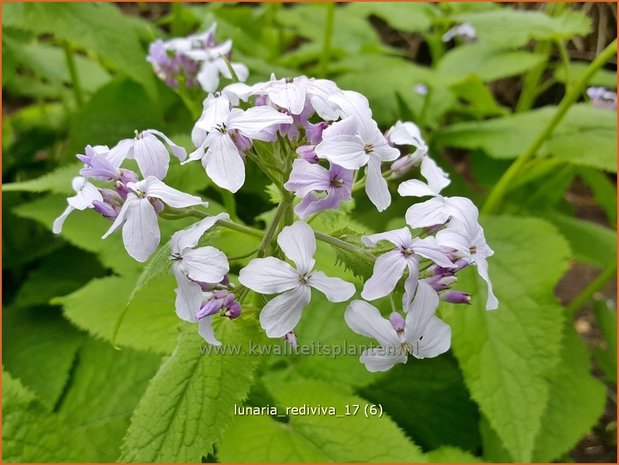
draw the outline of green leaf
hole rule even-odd
[[[563,236],[569,241],[573,256],[578,261],[602,268],[605,268],[615,260],[617,249],[617,235],[615,231],[590,221],[580,219],[554,212],[548,212],[543,216],[553,223],[560,231]]]
[[[479,463],[484,461],[479,457],[475,456],[470,453],[451,446],[444,446],[431,451],[426,454],[430,462],[435,463]]]
[[[603,370],[605,375],[610,382],[616,384],[617,380],[617,313],[616,308],[612,308],[609,301],[605,301],[595,300],[593,308],[596,321],[603,335],[603,343],[601,347],[595,347],[593,351],[594,360],[599,367]]]
[[[483,218],[488,243],[496,252],[489,260],[489,273],[500,304],[497,310],[489,312],[485,310],[485,287],[475,286],[474,270],[466,270],[459,282],[459,288],[472,292],[474,297],[471,307],[447,305],[440,313],[452,327],[452,346],[471,395],[515,461],[530,462],[551,390],[550,378],[560,360],[561,338],[564,316],[552,293],[553,288],[567,268],[569,247],[553,226],[539,219],[502,216]],[[544,257],[543,265],[539,260],[540,255]]]
[[[163,354],[170,353],[174,347],[177,334],[178,319],[174,309],[174,293],[175,283],[173,278],[167,273],[152,280],[137,292],[126,311],[114,342],[120,346],[152,351]],[[64,306],[64,315],[75,325],[104,340],[112,342],[116,324],[128,303],[130,297],[136,286],[137,275],[119,277],[108,277],[94,280],[72,294],[54,300],[54,303]]]
[[[3,417],[2,440],[2,459],[3,463],[20,462],[32,462],[45,460],[51,462],[59,462],[63,460],[77,460],[76,456],[72,454],[70,446],[67,441],[69,430],[54,415],[46,414],[41,406],[36,400],[35,395],[9,374],[3,371],[2,376],[2,409]]]
[[[3,314],[3,366],[13,377],[17,378],[38,397],[47,410],[51,411],[59,399],[69,378],[69,374],[79,348],[83,341],[83,336],[62,317],[57,310],[48,307],[40,308],[19,309],[11,307],[5,308]]]
[[[606,390],[604,384],[592,376],[588,350],[584,342],[576,333],[571,322],[567,322],[564,326],[564,336],[560,363],[553,372],[550,378],[550,395],[542,420],[533,455],[533,462],[548,462],[560,459],[563,455],[571,450],[582,437],[592,428],[603,413],[606,399]]]
[[[539,156],[553,155],[556,159],[579,165],[590,166],[613,172],[617,170],[616,157],[616,142],[617,122],[616,115],[612,112],[597,109],[587,104],[577,104],[572,106],[563,120],[540,149]],[[491,157],[503,159],[515,158],[531,144],[542,128],[546,126],[556,110],[556,106],[543,108],[506,117],[492,119],[481,122],[465,122],[455,124],[436,134],[436,141],[447,146],[471,149],[481,149]]]
[[[455,446],[468,451],[477,450],[481,445],[481,438],[478,430],[479,414],[476,405],[471,401],[456,361],[451,356],[444,356],[432,359],[419,360],[411,358],[405,365],[398,365],[376,382],[361,389],[360,394],[365,398],[384,407],[386,413],[411,437],[426,451],[445,445]],[[442,460],[448,462],[452,460]]]
[[[453,19],[465,23],[471,24],[475,29],[480,43],[489,45],[498,48],[515,48],[525,45],[532,39],[540,40],[561,39],[570,39],[575,35],[586,36],[591,30],[590,18],[582,13],[568,10],[557,16],[552,17],[538,11],[523,11],[504,7],[497,10],[457,15]]]
[[[500,49],[495,46],[479,42],[460,46],[446,53],[439,63],[437,70],[440,74],[448,77],[474,75],[485,81],[492,81],[521,74],[544,61],[544,56],[525,51]]]
[[[607,174],[591,168],[581,168],[578,173],[580,178],[589,186],[597,203],[604,209],[609,223],[613,229],[616,229],[617,223],[617,193],[616,182]]]
[[[91,341],[80,350],[76,365],[59,407],[51,414],[44,412],[34,396],[8,375],[3,372],[3,459],[7,461],[28,462],[91,462],[99,460],[109,462],[117,459],[122,436],[129,424],[129,417],[159,363],[158,357],[127,350],[120,352],[105,343]]]
[[[365,417],[363,411],[368,402],[343,390],[339,386],[313,380],[278,385],[272,392],[277,403],[278,413],[285,416],[287,407],[313,406],[334,407],[340,417],[323,415],[297,415],[289,414],[287,423],[278,422],[267,416],[237,416],[233,424],[226,432],[218,453],[218,459],[223,462],[393,462],[425,462],[424,457],[419,450],[386,415],[379,417]],[[357,415],[344,416],[347,404],[353,410],[355,405],[361,405]]]
[[[68,154],[80,153],[86,145],[105,145],[114,146],[119,140],[134,137],[134,130],[156,129],[165,130],[163,126],[163,109],[151,99],[147,95],[141,86],[127,79],[116,79],[99,89],[74,117],[69,136],[68,149]]]
[[[253,381],[253,373],[259,360],[256,356],[214,353],[203,355],[200,346],[205,343],[198,334],[196,325],[186,325],[180,335],[176,349],[163,363],[158,373],[153,379],[132,418],[131,425],[123,442],[121,460],[132,462],[199,462],[201,457],[213,452],[213,445],[219,441],[222,433],[232,420],[234,406],[241,403],[246,397]],[[255,338],[258,328],[253,320],[243,318],[235,320],[225,320],[218,326],[217,335],[225,345],[246,348],[249,341]]]
[[[144,86],[152,97],[156,95],[153,71],[145,59],[146,54],[140,45],[140,33],[135,22],[125,17],[116,6],[110,4],[78,3],[54,3],[44,4],[40,3],[20,4],[10,4],[3,12],[3,27],[9,26],[34,32],[38,34],[52,34],[57,38],[78,44],[94,52],[110,62],[116,70],[122,72]]]
[[[58,168],[53,171],[38,178],[25,181],[3,184],[2,189],[3,192],[23,191],[24,192],[44,192],[49,191],[53,193],[64,194],[74,194],[71,184],[72,178],[78,175],[83,163],[72,163]]]
[[[438,16],[439,13],[433,4],[425,3],[367,2],[369,3],[356,3],[348,5],[348,11],[352,14],[358,14],[367,17],[376,16],[382,19],[395,29],[408,32],[424,32],[430,29],[432,25],[432,19]]]
[[[598,86],[605,87],[609,89],[615,89],[617,85],[617,73],[602,68],[595,73],[587,82],[586,84],[590,86]],[[570,62],[569,67],[569,78],[571,82],[579,82],[584,77],[590,63],[576,62]],[[560,82],[567,83],[568,74],[564,65],[560,63],[555,70],[555,78]]]

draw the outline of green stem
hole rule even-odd
[[[354,245],[342,240],[326,234],[321,232],[315,231],[315,235],[316,239],[334,246],[347,251],[351,252],[355,254],[369,263],[373,264],[376,258],[366,251]]]
[[[232,193],[225,189],[221,188],[219,190],[222,198],[223,204],[226,210],[230,215],[233,220],[238,220],[236,205],[236,199]]]
[[[274,235],[278,228],[279,223],[285,212],[288,209],[289,203],[285,198],[279,205],[276,210],[273,218],[270,224],[263,237],[260,245],[256,255],[259,259],[265,256],[269,250]]]
[[[558,49],[564,69],[566,87],[568,90],[571,86],[571,63],[569,54],[565,45],[563,41],[559,39],[556,40],[556,45]]]
[[[63,48],[65,55],[66,62],[72,83],[72,86],[75,97],[76,103],[78,108],[82,107],[84,103],[83,90],[82,92],[81,84],[77,70],[73,51],[68,41],[62,41]]]
[[[536,98],[539,94],[539,82],[546,67],[551,49],[551,43],[547,41],[542,42],[537,42],[534,53],[539,55],[543,55],[544,59],[536,66],[527,72],[523,79],[523,86],[517,103],[515,109],[517,113],[529,110],[533,104]]]
[[[331,44],[333,35],[335,11],[335,2],[326,3],[326,23],[324,32],[323,47],[320,62],[320,74],[323,78],[327,76],[331,51]]]
[[[608,61],[617,54],[617,41],[616,39],[604,49],[589,66],[579,82],[569,89],[559,105],[553,116],[546,126],[538,135],[527,149],[512,164],[499,180],[490,193],[482,209],[482,213],[487,214],[495,213],[499,208],[505,194],[508,190],[512,180],[516,178],[525,164],[533,157],[534,157],[541,146],[550,136],[554,130],[564,117],[572,105],[581,94],[590,78]]]
[[[590,300],[593,296],[598,291],[616,274],[617,268],[617,263],[613,262],[606,267],[595,279],[572,300],[566,308],[566,313],[571,316],[572,316]]]

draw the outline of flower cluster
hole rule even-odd
[[[241,63],[231,63],[232,40],[227,40],[219,45],[214,38],[217,24],[213,24],[206,32],[164,41],[160,39],[150,44],[147,60],[151,63],[156,74],[162,80],[170,87],[177,89],[182,81],[188,89],[199,85],[205,92],[213,92],[219,87],[220,75],[229,80],[233,78],[229,65],[240,81],[245,81],[249,74],[246,66]]]
[[[126,251],[138,261],[146,261],[160,244],[158,217],[198,216],[203,219],[171,236],[169,257],[176,282],[176,313],[182,320],[198,324],[200,333],[210,344],[220,344],[212,325],[213,317],[238,318],[250,290],[265,301],[258,320],[268,336],[297,344],[295,330],[315,289],[332,302],[347,302],[358,292],[354,284],[318,271],[325,265],[315,263],[316,240],[323,240],[336,247],[345,247],[373,262],[373,272],[360,290],[361,299],[350,303],[344,316],[352,331],[376,339],[381,346],[365,352],[360,359],[370,371],[383,371],[411,356],[420,358],[437,356],[450,348],[451,329],[435,315],[441,300],[462,305],[471,302],[470,294],[453,288],[459,271],[473,265],[487,285],[486,309],[498,308],[488,273],[487,259],[493,253],[486,243],[476,207],[466,198],[441,195],[450,178],[433,160],[419,128],[411,122],[398,122],[384,134],[374,119],[367,99],[357,92],[342,90],[333,81],[301,77],[278,79],[273,76],[269,81],[248,85],[237,82],[207,96],[191,135],[195,150],[189,154],[159,131],[147,130],[112,147],[87,147],[84,155],[77,156],[85,165],[73,182],[76,195],[69,198],[67,210],[55,221],[54,231],[58,233],[71,210],[92,208],[113,222],[104,238],[121,227]],[[264,232],[231,221],[229,214],[207,215],[202,198],[173,189],[164,183],[172,154],[183,164],[200,161],[207,175],[217,187],[235,193],[245,185],[245,166],[252,162],[274,183],[282,198]],[[398,186],[398,195],[428,198],[408,208],[405,228],[361,236],[362,247],[313,230],[309,219],[325,210],[336,209],[362,188],[379,213],[387,209],[393,200],[388,181],[405,177],[417,166],[423,179],[407,179]],[[263,237],[250,262],[238,272],[238,285],[225,253],[208,244],[209,231],[216,227],[229,227]],[[394,313],[384,319],[377,308],[367,302],[390,296]],[[141,175],[122,166],[125,160],[135,160]],[[392,295],[401,291],[402,297],[399,313]]]

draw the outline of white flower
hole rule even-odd
[[[385,319],[375,307],[364,301],[356,300],[349,305],[345,313],[345,319],[350,328],[356,333],[376,339],[382,347],[365,350],[359,360],[372,372],[388,370],[397,363],[406,363],[408,354],[418,359],[435,357],[449,350],[451,339],[451,328],[434,314],[439,302],[438,294],[425,281],[420,281],[416,295],[404,322],[398,313],[391,320]]]
[[[467,23],[463,23],[450,28],[447,32],[443,34],[442,39],[443,42],[448,42],[456,37],[462,38],[465,42],[469,42],[473,41],[477,39],[477,33],[475,28],[471,24]]]
[[[398,150],[390,146],[373,119],[367,99],[359,93],[350,91],[345,91],[340,95],[331,96],[330,100],[339,106],[342,119],[323,131],[323,141],[315,147],[315,151],[318,157],[326,159],[332,163],[348,169],[358,169],[367,165],[367,178],[365,186],[367,195],[379,211],[383,211],[392,203],[387,183],[381,173],[381,163],[385,161],[392,161],[398,158],[400,154]]]
[[[202,235],[214,225],[217,221],[230,218],[228,214],[222,213],[218,215],[206,218],[186,229],[175,233],[172,237],[170,242],[172,267],[177,283],[175,308],[178,317],[186,321],[194,323],[198,321],[196,316],[203,302],[203,292],[199,283],[219,283],[229,271],[229,266],[226,256],[216,248],[209,246],[196,248]],[[206,341],[215,345],[222,344],[215,338],[211,325],[211,317],[199,319],[199,332]]]
[[[428,237],[423,239],[413,238],[408,227],[362,237],[362,242],[369,247],[375,247],[379,241],[387,241],[395,244],[396,248],[378,257],[375,263],[372,276],[365,283],[361,295],[364,299],[373,300],[389,295],[403,275],[405,268],[409,269],[409,276],[405,282],[405,293],[403,299],[403,305],[406,310],[416,289],[419,275],[419,261],[421,256],[427,258],[444,268],[451,268],[455,266],[437,243],[434,237]]]
[[[305,222],[298,221],[290,226],[283,228],[277,239],[277,243],[287,258],[295,263],[296,269],[284,261],[271,257],[254,259],[240,271],[239,278],[240,283],[253,291],[264,294],[280,294],[267,303],[260,313],[260,322],[269,337],[282,337],[294,329],[301,317],[303,308],[310,300],[312,287],[322,292],[330,302],[340,302],[348,300],[355,292],[355,286],[339,278],[329,277],[319,271],[312,271],[315,261],[313,257],[316,247],[314,232]]]
[[[187,194],[170,187],[152,175],[139,182],[126,184],[130,192],[117,217],[109,229],[102,238],[106,238],[119,227],[123,226],[122,234],[125,247],[130,256],[141,262],[146,261],[155,250],[160,242],[160,233],[157,218],[157,210],[153,204],[159,200],[173,208],[181,208],[203,204],[200,197]]]
[[[487,244],[484,235],[483,229],[478,222],[478,211],[474,204],[468,199],[465,199],[458,204],[459,214],[447,224],[447,228],[442,230],[437,233],[436,238],[437,242],[444,247],[458,251],[458,258],[463,258],[471,264],[476,266],[479,275],[487,284],[487,295],[486,310],[492,310],[498,308],[498,300],[493,292],[492,284],[489,277],[487,258],[493,255],[493,251]]]
[[[221,95],[205,108],[205,114],[196,124],[198,130],[206,132],[204,139],[194,152],[190,154],[188,161],[201,160],[208,176],[217,185],[232,192],[237,192],[245,182],[245,167],[241,152],[234,141],[240,137],[260,140],[263,136],[262,131],[270,127],[282,124],[291,123],[292,119],[289,115],[285,115],[268,106],[260,106],[251,108],[245,111],[238,109],[234,109],[226,108],[227,97]],[[203,134],[194,130],[192,136],[195,142],[199,142]]]
[[[150,129],[138,133],[134,139],[124,139],[118,142],[116,146],[111,149],[107,157],[110,162],[115,166],[120,166],[124,159],[135,159],[144,177],[153,176],[159,179],[164,179],[167,173],[170,159],[168,150],[165,146],[159,139],[165,141],[171,151],[180,161],[184,161],[187,156],[185,149],[172,142],[166,135],[159,131]]]
[[[70,213],[74,210],[84,210],[87,208],[93,208],[93,201],[104,201],[101,194],[97,187],[87,181],[87,178],[82,176],[73,177],[72,184],[73,189],[77,195],[67,198],[68,205],[64,212],[54,221],[52,230],[54,234],[58,234],[61,232],[64,222]]]

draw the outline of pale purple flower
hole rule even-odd
[[[433,289],[421,281],[414,299],[405,320],[398,313],[392,313],[389,319],[384,318],[376,308],[365,301],[355,300],[348,307],[345,313],[345,319],[349,327],[358,334],[376,339],[381,347],[365,350],[359,359],[370,372],[387,371],[398,363],[406,363],[409,354],[418,359],[435,357],[449,350],[451,341],[451,328],[434,314],[439,302],[438,296]]]
[[[146,261],[155,250],[160,242],[160,233],[157,219],[158,209],[164,204],[174,208],[182,208],[204,204],[200,197],[187,194],[168,186],[154,176],[149,176],[145,180],[134,183],[128,183],[127,187],[130,191],[122,208],[114,222],[107,232],[103,235],[103,239],[107,238],[110,234],[122,226],[122,235],[125,247],[130,256],[141,262]]]
[[[398,158],[400,154],[398,150],[390,146],[373,119],[367,99],[357,92],[346,91],[339,95],[332,96],[330,100],[339,106],[342,119],[323,131],[323,140],[314,148],[317,156],[347,169],[358,169],[367,165],[367,178],[365,186],[367,195],[379,211],[384,211],[391,204],[391,197],[387,183],[381,173],[381,163],[387,161],[393,161]]]
[[[417,83],[414,87],[414,92],[421,96],[425,96],[428,94],[429,90],[428,86],[426,84],[422,83]]]
[[[293,162],[292,170],[288,182],[284,184],[284,188],[303,199],[294,209],[299,218],[304,219],[315,213],[328,209],[338,208],[341,202],[352,198],[352,184],[354,172],[333,164],[332,163],[329,170],[317,164],[309,162],[303,159],[298,159]],[[317,196],[321,193],[327,194],[322,196]]]
[[[442,35],[442,41],[446,43],[457,37],[467,42],[471,42],[477,39],[477,33],[475,28],[471,24],[467,23],[462,23],[451,28],[446,32]]]
[[[419,263],[421,257],[429,259],[444,268],[454,267],[452,262],[432,236],[423,239],[413,238],[408,227],[399,229],[361,237],[362,242],[369,247],[375,247],[379,241],[387,241],[396,246],[392,251],[383,254],[376,259],[372,275],[365,283],[361,296],[367,300],[374,300],[389,295],[403,275],[406,268],[410,273],[404,284],[405,290],[402,307],[407,308],[411,300],[417,286],[419,275]]]
[[[239,282],[251,290],[263,294],[279,294],[265,305],[260,314],[260,322],[269,337],[282,337],[294,329],[301,317],[303,308],[310,300],[312,287],[320,291],[332,302],[341,302],[350,299],[355,291],[354,285],[339,278],[329,277],[319,271],[313,271],[315,261],[313,257],[316,249],[316,244],[313,231],[305,222],[298,221],[284,228],[276,240],[285,256],[295,264],[296,268],[281,260],[274,257],[260,258],[253,259],[239,274]]]
[[[587,95],[591,101],[592,105],[597,108],[611,110],[617,110],[617,93],[609,90],[603,87],[589,87],[586,91]]]
[[[492,284],[489,277],[487,258],[493,255],[493,251],[487,244],[485,238],[483,229],[478,222],[478,211],[474,204],[467,198],[460,202],[458,207],[460,214],[450,221],[446,228],[438,232],[436,236],[437,243],[446,248],[451,249],[457,252],[456,257],[476,266],[479,276],[487,283],[487,295],[486,310],[492,310],[498,308],[498,300],[494,294]]]
[[[84,210],[88,208],[94,208],[93,202],[103,200],[99,189],[88,181],[86,177],[82,176],[73,177],[72,184],[72,188],[77,194],[68,198],[67,199],[68,206],[60,216],[54,220],[52,229],[53,233],[58,234],[62,231],[63,224],[70,213],[75,210]]]
[[[292,118],[279,112],[273,108],[268,106],[254,107],[244,111],[236,108],[231,110],[225,106],[227,97],[221,95],[212,110],[209,106],[208,117],[202,119],[195,125],[206,134],[203,141],[189,157],[187,161],[201,160],[208,176],[217,185],[232,192],[238,191],[245,182],[245,168],[244,161],[236,141],[239,137],[262,140],[264,130],[273,126],[292,122]],[[194,140],[198,142],[201,138],[194,133]]]
[[[136,131],[136,137],[132,139],[124,139],[118,142],[116,146],[112,148],[107,156],[108,161],[114,166],[120,166],[125,159],[135,159],[144,177],[153,176],[161,180],[166,176],[168,169],[170,158],[168,150],[161,140],[162,140],[168,145],[169,149],[180,161],[184,161],[187,156],[185,149],[177,145],[161,132],[153,129],[149,129],[138,133]]]

